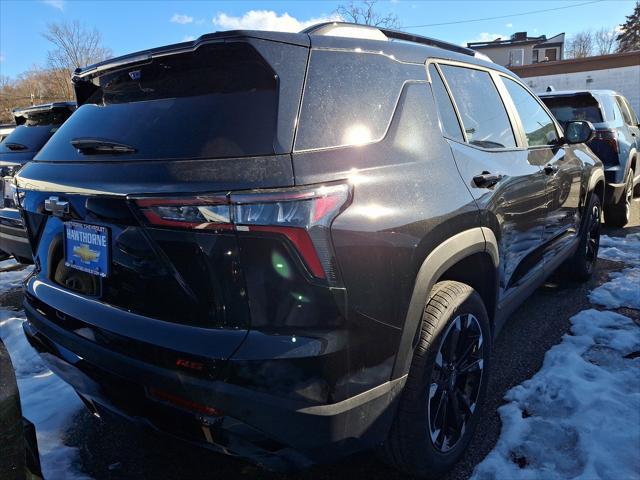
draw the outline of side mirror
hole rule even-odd
[[[565,139],[568,144],[573,144],[586,143],[593,139],[595,135],[595,130],[591,122],[585,121],[571,121],[566,123],[565,128]]]

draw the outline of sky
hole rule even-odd
[[[77,20],[88,29],[97,28],[102,34],[104,46],[111,48],[115,56],[153,47],[189,40],[213,31],[246,28],[296,31],[314,22],[333,19],[338,5],[347,4],[349,0],[299,1],[183,1],[119,0],[103,1],[81,0],[0,0],[0,75],[14,77],[36,65],[45,66],[46,53],[50,46],[41,34],[45,31],[48,23]],[[382,13],[392,12],[397,15],[403,28],[410,32],[461,44],[471,41],[492,40],[498,37],[506,38],[516,31],[527,31],[530,36],[545,35],[549,37],[565,31],[568,35],[587,29],[616,28],[633,10],[635,0],[509,1],[491,1],[381,0],[376,7]],[[466,22],[444,25],[432,25],[451,22]],[[486,20],[497,15],[505,18]],[[546,9],[539,13],[522,14]]]

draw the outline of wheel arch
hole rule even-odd
[[[476,227],[461,232],[450,237],[433,249],[424,260],[418,271],[404,323],[400,342],[391,378],[398,378],[408,372],[416,342],[417,335],[420,330],[423,310],[433,286],[440,280],[453,280],[465,283],[476,289],[483,299],[492,324],[496,303],[499,257],[497,241],[493,231],[484,227]],[[486,274],[491,274],[491,281],[487,281]]]

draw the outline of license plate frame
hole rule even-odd
[[[110,230],[105,226],[89,224],[81,222],[70,221],[64,223],[64,258],[65,266],[93,275],[105,278],[110,274],[111,255],[110,246]]]

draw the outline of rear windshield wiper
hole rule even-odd
[[[10,142],[5,142],[4,145],[5,146],[10,150],[15,151],[26,150],[29,148],[25,145],[20,143]]]
[[[98,154],[114,154],[133,153],[137,151],[134,147],[121,143],[106,139],[92,138],[78,138],[70,141],[70,143],[82,153],[87,155]]]

